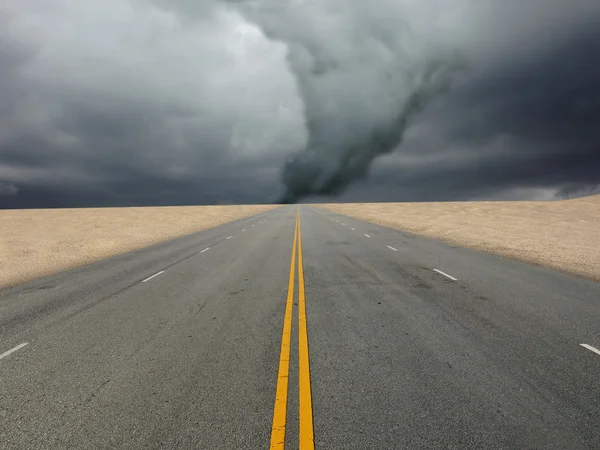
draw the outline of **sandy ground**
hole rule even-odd
[[[548,267],[600,281],[600,195],[577,199],[551,202],[475,202],[336,204],[318,205],[332,211],[382,225],[488,252],[530,263]]]
[[[117,254],[123,253],[222,224],[234,220],[256,214],[277,207],[269,205],[244,205],[238,206],[143,207],[127,208],[53,209],[31,210],[0,210],[0,288],[88,263]]]

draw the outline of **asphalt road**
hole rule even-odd
[[[312,448],[333,449],[428,449],[435,448],[600,449],[600,353],[600,296],[600,284],[571,276],[400,232],[303,205],[297,230],[297,206],[285,207],[37,281],[0,291],[0,448],[136,449],[141,448],[255,449],[262,448]]]

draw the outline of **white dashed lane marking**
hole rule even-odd
[[[28,345],[28,343],[22,343],[11,349],[1,354],[0,355],[0,359],[2,359],[6,357],[24,347]]]
[[[600,355],[600,350],[597,349],[587,344],[580,344],[580,346],[581,346],[599,355]]]
[[[448,274],[437,269],[432,269],[436,272],[452,280],[453,281],[457,281],[457,278],[454,277]]]
[[[144,283],[151,280],[152,279],[160,275],[166,271],[163,270],[147,278],[142,281]]]

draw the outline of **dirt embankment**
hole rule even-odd
[[[256,214],[277,207],[270,205],[244,205],[236,206],[141,207],[125,208],[46,209],[36,210],[0,210],[0,288],[45,275],[92,262],[101,259],[216,226],[234,220]]]
[[[590,278],[600,282],[600,195],[577,199],[549,202],[474,202],[406,203],[338,204],[324,204],[319,206],[335,212],[390,227],[476,249]]]

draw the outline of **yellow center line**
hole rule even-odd
[[[292,313],[294,293],[294,283],[296,252],[296,245],[299,228],[299,216],[297,216],[296,221],[290,268],[287,299],[284,320],[277,382],[276,393],[271,434],[270,450],[283,450],[285,443],[285,435],[289,372],[290,350],[292,319]]]
[[[302,242],[301,227],[298,209],[298,218],[297,222],[298,234],[298,331],[299,346],[298,348],[299,356],[299,443],[299,450],[314,450],[314,438],[311,389],[309,356],[306,311],[306,307],[302,250]]]
[[[297,255],[298,279],[298,354],[299,388],[299,450],[314,450],[314,438],[310,373],[305,291],[303,264],[300,213],[298,208],[296,220],[290,267],[288,290],[284,320],[279,366],[270,445],[270,450],[283,450],[285,446],[285,438],[289,373],[291,337],[295,276],[295,264]]]

